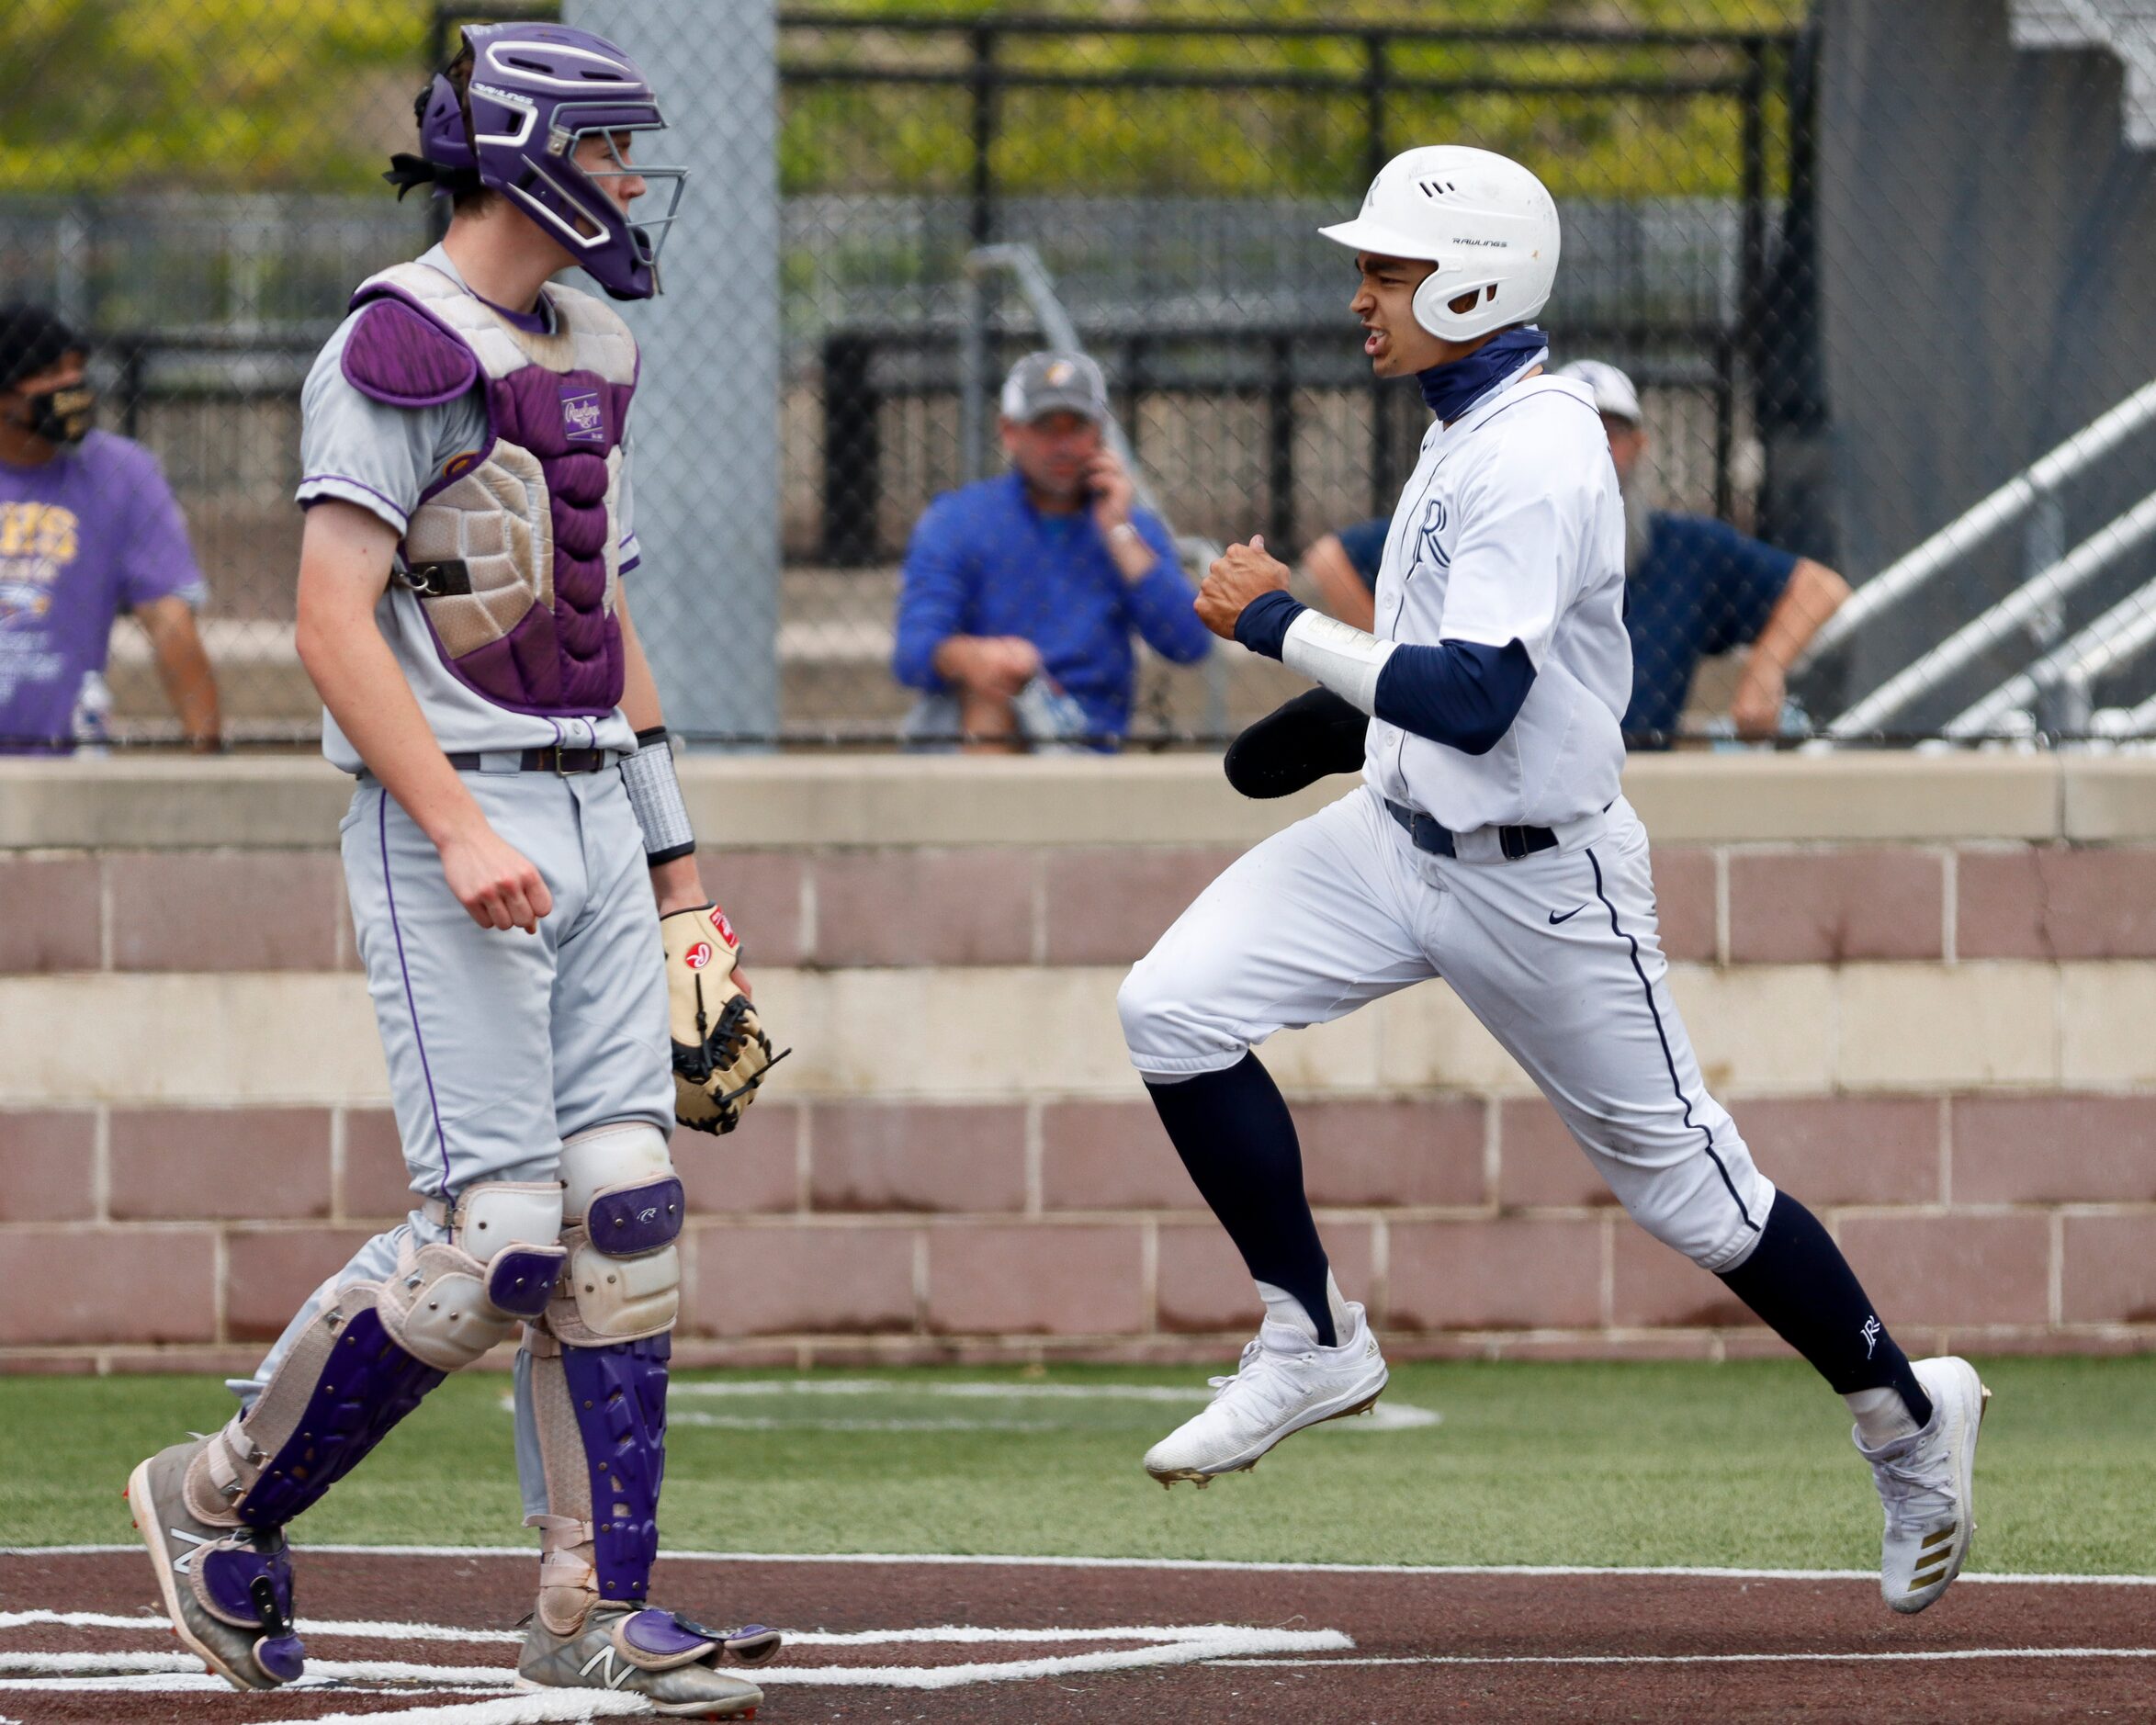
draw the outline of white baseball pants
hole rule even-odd
[[[1364,787],[1253,848],[1209,886],[1128,975],[1118,1003],[1134,1065],[1156,1081],[1227,1068],[1278,1030],[1326,1021],[1408,986],[1440,977],[1536,1082],[1629,1212],[1648,1231],[1710,1271],[1730,1270],[1748,1257],[1774,1196],[1727,1112],[1707,1093],[1688,1037],[1667,989],[1644,829],[1626,800],[1565,831],[1559,847],[1514,861],[1446,859],[1417,851],[1374,793]]]

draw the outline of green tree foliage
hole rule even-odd
[[[1072,35],[1001,35],[995,54],[1002,69],[1141,80],[1126,88],[1007,88],[997,97],[993,176],[1002,190],[1231,196],[1333,195],[1368,171],[1371,38],[1390,26],[1383,47],[1384,151],[1438,139],[1476,142],[1533,160],[1560,193],[1597,196],[1729,195],[1738,187],[1742,151],[1736,88],[1753,69],[1744,35],[1781,36],[1803,21],[1805,0],[1631,0],[1621,5],[1563,0],[1456,0],[1441,6],[1387,0],[1277,0],[1245,6],[1126,6],[1106,10],[1110,21],[1194,21],[1191,33],[1111,36],[1086,32],[1104,8],[1067,0],[1023,7],[1024,16],[1071,18]],[[971,94],[963,84],[851,85],[795,80],[788,84],[781,171],[788,190],[962,190],[973,157]],[[965,73],[971,62],[967,31],[792,30],[783,39],[785,64],[902,66],[917,72]],[[1533,32],[1602,33],[1627,28],[1691,34],[1701,39],[1652,44],[1530,39]],[[908,0],[841,0],[833,7],[865,21],[927,9]],[[960,25],[1012,15],[987,0],[932,8]],[[1237,26],[1343,24],[1338,35],[1269,38]],[[1428,39],[1439,28],[1502,32],[1479,39]],[[1615,95],[1591,87],[1611,82],[1638,86]],[[1172,85],[1175,78],[1212,80],[1216,88]],[[1780,134],[1780,113],[1770,109],[1767,136]],[[1244,77],[1256,87],[1218,88]]]
[[[324,189],[362,184],[380,167],[381,151],[368,130],[388,85],[415,84],[433,7],[423,0],[0,0],[0,187],[17,193],[104,191],[165,186],[244,189]]]

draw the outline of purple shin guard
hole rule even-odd
[[[376,1311],[369,1306],[352,1314],[338,1336],[297,1428],[265,1465],[257,1481],[233,1506],[243,1521],[256,1528],[276,1529],[300,1515],[365,1456],[447,1374],[409,1355],[388,1336]]]
[[[600,1600],[604,1604],[637,1604],[645,1600],[658,1547],[656,1513],[664,1464],[665,1402],[671,1344],[664,1335],[599,1347],[563,1346],[562,1365],[590,1475],[594,1554]]]
[[[206,1550],[198,1562],[201,1584],[215,1610],[232,1623],[259,1623],[264,1637],[254,1645],[253,1656],[267,1676],[286,1684],[303,1674],[305,1647],[294,1631],[293,1582],[288,1550],[278,1532],[243,1534]]]

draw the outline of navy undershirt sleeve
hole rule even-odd
[[[1486,753],[1503,736],[1520,711],[1536,674],[1526,647],[1518,638],[1498,648],[1481,643],[1447,639],[1435,646],[1406,645],[1396,648],[1380,671],[1375,692],[1375,716],[1409,732],[1475,755]]]

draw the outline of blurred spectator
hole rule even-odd
[[[1604,420],[1626,507],[1627,624],[1634,655],[1634,693],[1622,726],[1633,747],[1668,747],[1676,731],[1699,659],[1749,647],[1729,715],[1739,737],[1771,738],[1782,729],[1787,672],[1816,631],[1847,598],[1850,588],[1838,573],[1820,563],[1766,545],[1717,520],[1654,509],[1647,435],[1637,392],[1627,374],[1605,363],[1583,359],[1558,371],[1588,386]]]
[[[1374,593],[1391,519],[1382,515],[1323,536],[1305,549],[1302,569],[1319,596],[1319,607],[1342,621],[1368,632],[1374,627]]]
[[[150,637],[163,685],[191,744],[214,749],[220,736],[217,690],[193,617],[206,593],[179,509],[152,455],[129,439],[91,429],[96,402],[86,382],[87,344],[54,315],[40,307],[0,305],[0,749],[65,749],[96,735],[108,645],[114,616],[130,610]]]
[[[1134,504],[1132,479],[1101,434],[1110,408],[1099,366],[1084,355],[1036,352],[1016,365],[1001,390],[999,430],[1011,471],[939,496],[918,523],[905,561],[897,617],[893,674],[925,695],[907,721],[907,735],[927,745],[961,738],[969,750],[999,751],[1031,745],[1112,747],[1129,726],[1135,680],[1133,631],[1170,661],[1189,664],[1206,657],[1212,637],[1192,610],[1193,596],[1163,523]]]

